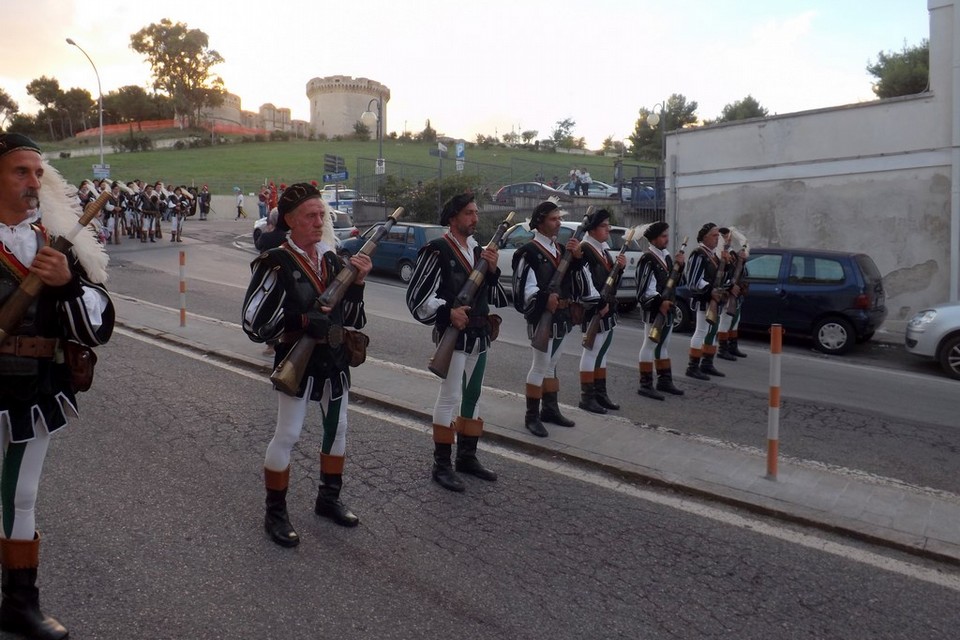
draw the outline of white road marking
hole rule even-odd
[[[952,569],[929,568],[821,538],[816,535],[773,525],[760,520],[707,505],[695,500],[637,487],[567,463],[539,458],[483,441],[480,448],[496,455],[639,499],[794,544],[960,592],[960,574]],[[197,354],[193,351],[117,326],[115,333],[211,365],[261,383],[269,384],[263,375]],[[366,416],[384,420],[425,434],[431,430],[424,422],[410,419],[399,413],[368,405],[350,405],[350,410]],[[417,370],[390,363],[382,363],[383,365],[422,373]]]

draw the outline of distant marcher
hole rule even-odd
[[[236,203],[237,213],[235,221],[239,220],[241,216],[246,219],[248,217],[243,208],[244,201],[244,197],[242,192],[239,187],[235,186],[234,189],[237,198]]]
[[[204,184],[201,189],[197,197],[200,216],[199,220],[207,220],[211,207],[211,194],[206,184]]]
[[[691,308],[696,314],[696,328],[690,340],[689,361],[686,376],[707,381],[711,375],[721,377],[725,375],[714,367],[714,361],[717,350],[717,325],[710,325],[705,316],[711,300],[720,301],[721,291],[714,288],[717,271],[723,256],[716,253],[720,237],[719,229],[715,223],[707,223],[702,226],[697,235],[699,245],[691,253],[685,278],[692,297]]]

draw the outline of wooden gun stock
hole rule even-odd
[[[553,312],[548,309],[544,309],[531,339],[531,346],[535,349],[542,352],[548,352],[552,326]],[[549,283],[547,290],[549,294],[558,293],[563,279],[568,271],[573,258],[571,252],[565,251],[556,270]],[[595,207],[591,206],[587,211],[581,223],[576,230],[573,236],[578,241],[582,239],[585,232],[585,226]]]
[[[727,262],[721,257],[717,272],[713,286],[705,317],[706,321],[711,325],[716,325],[719,318],[719,305],[725,302],[727,297],[727,291],[722,288],[726,276]],[[712,291],[720,291],[720,301],[716,300],[712,295]],[[726,244],[723,251],[729,251],[730,245]]]
[[[627,248],[633,240],[635,232],[635,228],[631,228],[624,239],[624,243],[605,282],[601,293],[597,311],[593,316],[584,334],[582,341],[582,346],[589,350],[593,350],[597,334],[598,335],[601,321],[599,311],[599,306],[605,301],[611,305],[616,304],[616,288],[619,283],[618,280],[623,270],[619,264],[619,258],[624,255]]]
[[[738,302],[743,293],[742,291],[743,287],[742,283],[745,261],[738,256],[737,264],[734,270],[732,278],[732,284],[736,285],[741,288],[741,292],[738,296],[730,295],[727,296],[725,307],[725,314],[731,316],[735,316],[737,310]],[[747,246],[745,243],[741,250],[747,250]]]
[[[662,300],[675,301],[675,290],[684,269],[684,265],[678,263],[675,259],[668,279],[661,294]],[[663,332],[667,319],[667,314],[658,313],[653,322],[648,334],[650,340],[656,344],[660,343],[663,337]],[[683,256],[685,251],[689,237],[685,237],[675,257]]]
[[[316,339],[304,334],[294,345],[272,373],[269,378],[277,389],[289,395],[297,394],[309,360],[317,343]],[[317,306],[332,308],[340,303],[348,288],[356,280],[357,269],[347,261],[345,266],[317,300]],[[375,252],[380,240],[404,213],[403,208],[397,208],[371,238],[367,240],[359,252],[371,257]]]
[[[446,327],[435,352],[428,365],[430,371],[441,378],[446,379],[459,332],[451,323]],[[468,279],[456,296],[453,307],[471,306],[485,279],[488,269],[495,269],[497,265],[488,265],[486,261],[481,258],[471,273]],[[492,249],[498,246],[503,235],[509,227],[514,216],[514,212],[510,212],[507,216],[499,225],[487,248]]]

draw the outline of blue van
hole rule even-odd
[[[744,298],[740,325],[742,329],[766,330],[773,324],[781,324],[788,335],[809,335],[819,351],[830,354],[846,354],[856,343],[869,340],[886,318],[885,294],[881,275],[873,260],[866,254],[823,250],[780,248],[752,249],[747,264],[749,290]],[[689,291],[685,286],[677,289],[678,321],[674,324],[677,330],[691,330],[693,323]]]

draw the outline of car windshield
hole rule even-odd
[[[348,214],[342,213],[337,213],[333,219],[333,224],[334,228],[340,229],[349,228],[353,227],[353,223]]]
[[[610,232],[610,236],[608,242],[611,250],[618,251],[623,247],[625,236],[625,230],[613,229]],[[628,251],[642,251],[640,244],[635,237],[627,248]]]

